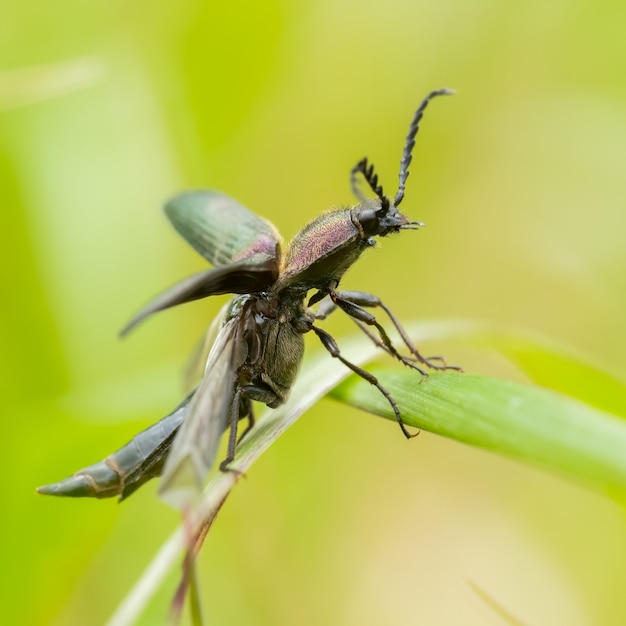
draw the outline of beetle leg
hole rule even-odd
[[[374,315],[352,301],[343,298],[340,294],[333,292],[331,295],[332,301],[348,315],[355,320],[362,330],[366,331],[364,324],[375,327],[382,341],[383,347],[387,352],[407,366],[418,371],[423,377],[428,376],[426,372],[416,364],[414,359],[408,358],[400,354],[391,341],[384,328],[376,319]],[[367,331],[368,337],[373,338],[372,334]],[[374,339],[377,346],[381,343]],[[425,362],[422,358],[419,362]]]
[[[333,312],[337,309],[337,305],[329,298],[322,300],[315,313],[315,318],[319,320],[324,320]]]
[[[255,423],[255,420],[252,403],[248,399],[244,398],[242,402],[245,402],[246,410],[240,413],[240,419],[246,415],[248,419],[248,424],[243,432],[239,437],[237,441],[238,446],[253,427]]]
[[[328,290],[324,289],[324,290],[320,289],[309,298],[307,305],[307,307],[311,307],[318,302],[324,299],[328,294]],[[332,283],[335,285],[336,287],[336,283]]]
[[[356,374],[377,388],[387,400],[395,413],[396,419],[402,431],[406,438],[411,438],[420,433],[411,434],[403,423],[399,409],[395,401],[391,395],[382,385],[374,375],[345,359],[341,354],[338,345],[335,340],[329,333],[318,327],[312,325],[312,329],[320,339],[325,349],[327,349],[331,356],[339,360]]]
[[[236,448],[238,444],[250,430],[254,424],[254,418],[251,404],[251,400],[258,401],[269,405],[277,400],[277,396],[271,389],[258,385],[246,385],[238,388],[234,395],[231,407],[229,422],[229,434],[227,452],[227,456],[220,464],[219,468],[221,472],[234,471],[238,473],[227,466],[234,460]],[[247,415],[249,419],[249,423],[238,441],[237,436],[238,421]]]
[[[389,349],[388,351],[405,364],[411,366],[411,362],[402,357],[392,345],[388,337],[374,316],[368,317],[367,312],[360,307],[380,307],[390,319],[400,336],[403,342],[417,361],[432,369],[439,370],[460,370],[460,367],[447,365],[444,358],[440,356],[425,357],[419,352],[398,320],[390,309],[376,295],[358,291],[331,292],[331,297],[338,306],[354,319],[376,327],[385,346]],[[421,369],[421,374],[426,374]],[[434,362],[439,360],[439,364]]]
[[[378,348],[380,348],[392,356],[394,356],[393,352],[383,343],[383,341],[368,329],[367,325],[359,320],[352,317],[353,320],[362,331]]]
[[[237,432],[239,416],[242,390],[244,388],[238,388],[234,395],[231,406],[229,421],[229,434],[227,452],[227,456],[220,464],[219,469],[223,472],[231,471],[228,466],[234,459],[237,442]]]

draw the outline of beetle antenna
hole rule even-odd
[[[419,123],[427,106],[432,99],[438,96],[445,95],[450,95],[455,93],[452,89],[442,88],[433,91],[427,95],[418,108],[414,116],[409,128],[404,147],[400,166],[399,179],[399,186],[394,201],[394,205],[398,206],[404,197],[406,181],[409,175],[409,169],[412,159],[412,153],[415,143],[415,138],[419,129]]]
[[[368,163],[368,158],[364,158],[355,165],[351,172],[351,178],[352,190],[360,201],[366,200],[358,188],[356,182],[356,174],[361,173],[372,190],[381,201],[381,207],[385,212],[389,207],[389,199],[384,195],[382,186],[378,184],[378,175],[374,172],[374,164]]]
[[[351,188],[353,193],[357,198],[360,202],[364,202],[366,198],[365,197],[360,188],[358,182],[357,174],[359,173],[358,165],[353,167],[351,171],[350,178]]]

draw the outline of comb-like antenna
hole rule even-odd
[[[360,202],[364,202],[366,199],[359,186],[359,182],[357,176],[360,171],[357,166],[353,167],[350,174],[350,178],[351,188],[353,193],[357,198]]]
[[[359,200],[363,201],[365,199],[356,184],[356,174],[360,172],[372,190],[381,201],[381,207],[385,212],[389,207],[389,201],[383,192],[382,186],[378,184],[378,175],[375,173],[373,164],[368,164],[367,158],[364,158],[355,165],[351,172],[351,181],[353,191]]]
[[[404,196],[406,181],[409,175],[408,169],[412,160],[412,151],[415,144],[415,138],[419,128],[419,123],[427,106],[432,99],[441,95],[450,95],[455,93],[452,89],[442,88],[433,91],[427,95],[418,108],[410,125],[404,147],[400,166],[399,179],[399,186],[394,201],[394,205],[398,206],[401,202]]]

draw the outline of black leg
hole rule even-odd
[[[261,402],[269,406],[273,403],[277,401],[277,395],[270,389],[265,387],[253,385],[245,385],[237,389],[234,395],[229,418],[229,435],[227,453],[227,457],[221,462],[219,467],[221,472],[234,471],[227,466],[234,460],[237,445],[247,434],[255,423],[251,400]],[[239,439],[237,439],[238,420],[247,416],[249,420],[248,425]]]
[[[427,376],[427,373],[415,363],[415,359],[406,357],[400,354],[391,341],[383,326],[379,324],[374,315],[359,306],[353,302],[342,298],[340,293],[331,293],[331,297],[336,305],[359,324],[360,328],[365,331],[365,327],[362,324],[375,327],[382,342],[382,347],[390,354],[409,367],[416,370],[423,376]],[[373,338],[372,334],[367,331],[368,337]],[[375,345],[380,345],[380,342],[374,340]]]
[[[315,313],[315,318],[319,320],[324,320],[332,313],[337,309],[337,305],[329,298],[322,300]]]
[[[312,329],[320,339],[323,345],[333,357],[339,360],[356,374],[377,388],[387,400],[391,406],[395,414],[398,423],[405,437],[412,438],[419,433],[412,435],[407,429],[402,420],[399,409],[395,401],[391,395],[381,384],[375,376],[344,358],[341,354],[338,346],[335,340],[329,333],[318,327],[312,325]]]
[[[462,370],[457,366],[447,366],[442,356],[425,357],[419,352],[398,320],[390,309],[376,296],[365,292],[355,291],[343,291],[339,292],[331,292],[331,297],[338,307],[355,319],[369,325],[376,327],[387,351],[406,365],[418,370],[423,376],[427,373],[413,364],[413,360],[400,355],[392,344],[383,327],[377,322],[377,318],[360,307],[379,307],[385,312],[398,332],[402,340],[416,361],[434,370]]]
[[[243,388],[238,388],[234,395],[231,407],[229,419],[229,434],[227,452],[227,456],[220,464],[219,469],[223,472],[231,471],[227,466],[234,460],[237,441],[237,432],[240,408],[241,397]]]
[[[237,446],[241,442],[253,427],[255,423],[255,419],[252,404],[250,400],[244,399],[245,404],[246,402],[246,411],[241,413],[240,418],[247,416],[248,420],[248,424],[243,432],[240,436],[237,442]]]

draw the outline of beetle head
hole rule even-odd
[[[399,175],[399,185],[393,201],[383,193],[382,187],[378,182],[378,176],[375,172],[373,164],[369,163],[367,158],[362,159],[352,170],[351,175],[352,189],[356,196],[361,200],[361,204],[356,208],[356,216],[365,233],[370,236],[384,236],[391,232],[398,232],[403,229],[416,229],[425,224],[415,221],[411,221],[397,209],[404,197],[405,187],[409,172],[409,167],[412,160],[412,151],[415,144],[415,138],[419,129],[419,123],[428,104],[434,97],[455,93],[449,89],[443,88],[431,92],[422,102],[415,113],[406,138],[401,161]],[[378,198],[372,201],[367,201],[358,188],[356,178],[359,173],[363,176],[371,189]]]
[[[355,216],[362,228],[365,234],[369,236],[382,236],[405,229],[417,229],[425,224],[416,221],[412,221],[406,216],[398,211],[394,203],[384,195],[383,197],[371,200],[365,200],[355,208]]]

